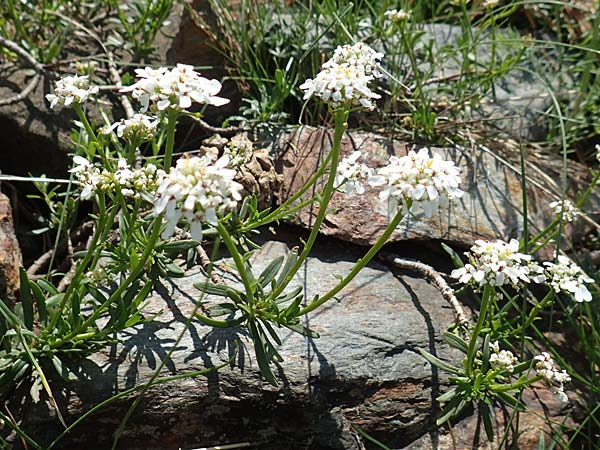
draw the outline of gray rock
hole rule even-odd
[[[523,229],[521,180],[519,174],[484,147],[475,147],[471,149],[458,148],[432,149],[446,158],[451,159],[462,169],[462,188],[466,193],[462,198],[429,219],[404,221],[391,237],[390,242],[414,240],[444,239],[464,245],[479,239],[504,239],[521,236]],[[329,152],[332,144],[332,132],[321,128],[301,127],[290,133],[282,133],[279,143],[272,151],[277,155],[276,165],[283,175],[282,201],[294,194],[315,172],[321,159]],[[335,193],[329,205],[332,212],[328,214],[320,231],[325,235],[363,245],[373,244],[389,223],[387,217],[375,212],[379,189],[367,187],[366,194],[349,197],[344,193]],[[390,139],[372,133],[350,132],[343,137],[341,152],[342,158],[357,150],[362,151],[364,163],[371,167],[380,167],[386,164],[390,155],[405,155],[408,147],[406,143]],[[549,193],[529,185],[535,195],[530,195],[529,213],[530,229],[542,229],[551,219],[546,207],[550,200]],[[304,227],[310,228],[318,212],[318,204],[299,210],[292,221]],[[324,179],[316,188],[317,193],[321,191],[324,184]]]
[[[326,305],[309,316],[307,324],[322,336],[314,341],[286,331],[279,333],[284,345],[279,348],[284,360],[275,370],[281,386],[276,388],[261,381],[251,345],[243,330],[211,329],[193,322],[167,363],[164,375],[183,373],[217,365],[233,356],[236,342],[240,349],[230,366],[204,377],[185,379],[151,388],[127,427],[119,448],[136,449],[160,448],[165,450],[251,441],[262,449],[359,449],[349,424],[354,424],[393,446],[406,445],[426,431],[435,419],[435,400],[445,378],[419,355],[418,349],[425,349],[447,360],[456,361],[459,356],[442,342],[440,335],[452,322],[452,312],[437,290],[422,279],[392,273],[387,267],[373,262],[340,295],[340,300]],[[151,298],[147,313],[160,313],[152,322],[120,335],[123,343],[102,354],[94,355],[93,362],[81,367],[84,380],[67,386],[63,393],[63,411],[68,411],[68,421],[115,392],[147,381],[180,332],[200,295],[192,284],[205,279],[197,272],[160,289]],[[307,298],[335,286],[334,275],[348,273],[358,256],[347,247],[319,242],[312,257],[293,284],[305,286]],[[115,402],[85,422],[56,448],[106,449],[131,400]],[[27,415],[29,428],[43,441],[48,441],[59,430],[59,423],[48,413],[38,412]],[[253,258],[257,274],[273,258],[288,252],[292,243],[269,240]],[[218,264],[224,276],[228,274],[226,259]]]
[[[14,303],[17,292],[19,288],[19,268],[22,263],[21,251],[15,233],[12,215],[12,211],[8,197],[0,192],[0,299],[10,304]]]

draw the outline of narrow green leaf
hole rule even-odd
[[[462,338],[451,332],[445,331],[443,335],[446,342],[452,347],[457,349],[466,354],[468,350],[468,344]]]
[[[283,281],[289,274],[291,270],[297,261],[298,257],[298,248],[294,247],[289,254],[285,264],[277,280],[277,285],[280,285]]]
[[[306,337],[317,339],[321,336],[318,333],[304,326],[298,324],[294,325],[288,324],[284,324],[284,326]]]
[[[46,323],[48,314],[46,304],[46,299],[40,287],[34,282],[30,281],[30,288],[34,297],[35,297],[40,322],[44,324]]]
[[[246,316],[244,315],[236,319],[232,320],[218,320],[207,317],[197,312],[194,315],[198,320],[206,325],[217,328],[229,328],[237,326],[245,320]]]
[[[431,364],[441,369],[453,374],[460,375],[462,374],[461,370],[447,363],[432,355],[423,349],[419,349],[420,354]]]
[[[479,404],[479,409],[483,422],[486,435],[489,441],[492,442],[494,441],[494,433],[492,421],[488,404],[481,402]]]
[[[446,392],[438,397],[437,398],[436,400],[441,403],[445,403],[450,401],[455,398],[457,390],[457,386],[455,386],[451,388]]]
[[[284,262],[284,257],[280,256],[269,263],[267,267],[263,270],[258,279],[259,284],[264,288],[270,283],[272,279],[274,279]]]
[[[249,321],[248,324],[249,331],[253,341],[258,365],[262,375],[267,382],[274,386],[278,386],[278,383],[270,367],[270,364],[265,347],[264,337],[259,332],[254,321]]]
[[[20,289],[20,298],[22,306],[23,314],[23,322],[25,327],[30,330],[33,330],[34,316],[33,300],[30,287],[30,283],[28,278],[27,273],[23,267],[19,267]]]
[[[165,251],[179,251],[177,252],[188,250],[197,247],[200,243],[194,240],[181,240],[179,241],[173,241],[165,243],[160,247]]]
[[[194,287],[199,290],[209,295],[213,295],[225,297],[229,297],[228,290],[233,289],[224,285],[217,285],[207,280],[203,282],[194,283]]]
[[[464,264],[459,254],[456,252],[450,247],[444,243],[440,243],[444,251],[449,254],[450,257],[453,263],[456,268],[459,268],[464,266]]]

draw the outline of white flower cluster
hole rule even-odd
[[[248,138],[247,133],[241,133],[232,137],[227,145],[225,146],[223,154],[229,156],[229,166],[233,168],[242,166],[250,161],[254,152],[253,142]]]
[[[484,0],[483,5],[486,8],[492,9],[493,8],[499,4],[500,0]]]
[[[101,191],[106,192],[115,192],[119,191],[124,197],[139,198],[142,192],[151,193],[155,192],[165,174],[164,170],[158,169],[154,164],[149,164],[142,168],[138,169],[132,169],[124,159],[119,159],[117,166],[117,170],[113,172],[99,168],[86,159],[80,156],[74,156],[73,160],[75,165],[69,172],[74,173],[78,183],[83,187],[80,197],[85,200],[91,198],[95,192]]]
[[[90,96],[98,93],[98,87],[90,84],[89,76],[81,76],[75,75],[73,76],[67,76],[56,81],[55,85],[54,94],[46,94],[46,98],[50,103],[50,108],[55,108],[57,105],[62,106],[69,106],[73,104],[82,104],[86,102]]]
[[[190,108],[193,102],[218,106],[226,104],[229,100],[216,96],[220,91],[222,86],[219,81],[202,77],[190,65],[178,64],[175,68],[169,69],[165,67],[154,69],[147,67],[143,69],[136,69],[136,76],[141,79],[134,84],[121,89],[123,93],[131,92],[133,97],[139,100],[142,106],[142,113],[149,109],[162,111],[169,108],[179,110]]]
[[[565,255],[559,255],[557,264],[549,262],[544,262],[545,270],[548,278],[548,282],[555,292],[568,292],[572,294],[577,302],[588,302],[592,300],[592,296],[584,283],[592,283],[593,279],[589,278],[578,265],[572,262]]]
[[[561,216],[567,222],[573,222],[577,217],[581,215],[580,210],[569,200],[565,199],[564,202],[560,201],[555,201],[550,203],[549,207],[553,209],[556,216]]]
[[[122,120],[107,127],[102,131],[106,134],[112,133],[116,129],[116,135],[132,143],[141,143],[152,139],[155,135],[159,122],[157,118],[143,114],[138,113],[133,115],[133,117],[129,119],[120,119]]]
[[[553,386],[553,392],[557,397],[566,402],[568,399],[564,391],[564,383],[571,381],[571,378],[565,370],[561,370],[557,367],[550,354],[546,352],[542,352],[541,354],[534,357],[535,363],[536,374],[544,378],[549,385]]]
[[[403,10],[392,9],[385,12],[384,16],[393,22],[400,22],[407,21],[411,17],[410,13]]]
[[[369,87],[369,82],[379,75],[379,61],[384,55],[375,51],[365,44],[360,43],[352,46],[339,47],[334,51],[334,56],[323,65],[323,70],[313,79],[306,80],[299,88],[305,92],[304,96],[305,100],[315,96],[320,97],[334,109],[344,105],[360,106],[367,109],[374,109],[373,99],[381,98],[379,94],[372,92]]]
[[[180,158],[175,166],[163,180],[157,191],[157,200],[154,210],[155,216],[164,213],[167,224],[162,236],[165,240],[172,235],[177,224],[183,216],[190,224],[190,232],[193,239],[200,241],[202,237],[202,223],[207,222],[213,225],[217,225],[218,215],[222,215],[234,209],[241,198],[242,185],[234,181],[236,170],[228,169],[229,159],[226,155],[214,162],[209,156],[200,157]]]
[[[519,242],[514,238],[508,243],[501,240],[491,241],[477,240],[471,250],[471,254],[467,253],[470,262],[463,267],[453,270],[451,276],[463,284],[472,283],[476,288],[488,284],[494,286],[501,286],[509,283],[518,290],[521,282],[530,283],[530,278],[537,283],[545,281],[541,267],[533,262],[530,255],[519,253]]]
[[[447,201],[462,197],[464,193],[459,187],[460,181],[460,169],[454,165],[453,161],[445,160],[437,153],[430,157],[428,148],[423,148],[417,152],[411,150],[406,156],[400,157],[392,156],[388,165],[377,170],[377,175],[370,177],[369,184],[373,186],[385,186],[378,196],[382,205],[387,205],[387,212],[388,216],[394,216],[401,203],[406,211],[411,204],[410,212],[416,214],[422,211],[426,217],[430,217],[440,205],[445,205]]]
[[[336,189],[342,187],[344,188],[346,194],[352,196],[354,193],[363,194],[365,190],[363,183],[373,176],[374,170],[368,167],[364,164],[358,162],[362,155],[361,151],[355,151],[349,156],[344,158],[339,162],[335,182]]]
[[[505,370],[511,374],[514,370],[514,366],[518,363],[517,359],[511,351],[505,350],[500,350],[499,344],[496,340],[495,342],[490,343],[490,348],[492,352],[490,355],[490,363],[494,366]]]
[[[338,46],[334,52],[332,58],[322,65],[326,69],[331,69],[336,66],[347,65],[355,68],[366,75],[378,78],[382,76],[380,70],[380,61],[385,54],[376,51],[368,45],[359,42],[353,45]]]

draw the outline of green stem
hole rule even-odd
[[[488,307],[495,292],[493,287],[488,284],[486,284],[484,288],[478,319],[470,340],[467,353],[467,362],[466,369],[469,374],[472,370],[473,366],[473,361],[475,357],[477,341],[486,319]]]
[[[164,163],[163,165],[164,169],[168,171],[171,166],[172,161],[172,157],[174,146],[174,142],[175,132],[178,114],[178,111],[174,109],[169,109],[167,113],[167,131],[165,152]]]
[[[92,314],[78,327],[74,329],[66,336],[53,343],[51,347],[56,348],[78,335],[86,331],[89,326],[103,313],[107,306],[114,303],[116,299],[122,295],[124,290],[128,288],[139,276],[149,258],[154,250],[157,239],[158,239],[161,227],[161,216],[154,218],[151,228],[152,228],[150,237],[143,254],[136,266],[126,278],[104,303],[94,310]]]
[[[73,103],[72,106],[84,126],[85,129],[88,134],[90,141],[97,141],[97,138],[93,129],[85,114],[85,113],[82,107],[79,103]],[[93,154],[89,156],[93,156],[94,152]]]
[[[236,268],[241,278],[245,288],[247,301],[252,305],[254,298],[251,281],[248,276],[248,269],[243,259],[225,226],[219,221],[217,224],[217,230],[220,236],[232,257],[236,266]]]
[[[383,246],[387,241],[404,216],[403,211],[400,209],[376,242],[365,255],[365,256],[357,261],[352,270],[338,285],[323,296],[317,300],[312,302],[298,312],[298,316],[304,315],[314,310],[335,296],[340,291],[351,282],[360,271],[367,265]]]
[[[62,314],[63,310],[73,291],[79,285],[79,281],[86,268],[94,255],[96,247],[108,224],[108,230],[114,220],[114,214],[111,215],[107,221],[104,193],[97,196],[100,211],[98,225],[93,236],[88,250],[85,255],[83,260],[77,267],[71,282],[68,286],[60,303],[51,320],[49,326],[45,329],[52,332],[55,328],[59,318]]]
[[[349,109],[345,108],[336,111],[334,116],[335,120],[335,126],[334,139],[331,151],[331,167],[329,173],[328,179],[321,197],[318,213],[309,236],[301,254],[289,273],[278,287],[270,295],[271,299],[276,299],[291,281],[306,259],[315,242],[322,223],[327,213],[327,208],[334,190],[334,183],[337,170],[338,159],[342,138],[344,133],[347,128],[347,121],[349,113]]]
[[[301,208],[295,207],[291,209],[286,209],[295,202],[319,179],[325,174],[331,160],[333,154],[333,150],[327,156],[315,174],[311,177],[307,183],[302,186],[299,190],[276,209],[258,222],[255,222],[244,227],[240,228],[240,232],[244,233],[261,226],[280,219],[286,215],[292,213]],[[313,198],[310,199],[303,202],[302,205],[307,205],[313,202]]]

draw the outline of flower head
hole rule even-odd
[[[410,13],[403,10],[392,9],[385,12],[384,16],[393,22],[402,22],[407,20],[411,17]]]
[[[90,85],[89,77],[75,75],[73,76],[67,76],[60,79],[55,83],[54,94],[46,94],[46,98],[50,103],[50,107],[54,108],[58,105],[67,107],[73,104],[82,104],[86,102],[90,95],[95,95],[98,91],[98,87]]]
[[[562,217],[566,222],[573,222],[581,213],[579,209],[569,200],[565,199],[564,201],[555,201],[550,203],[549,207],[553,209],[556,216]]]
[[[592,295],[584,284],[593,282],[593,279],[587,276],[578,265],[572,262],[565,255],[558,255],[558,263],[543,262],[550,286],[558,293],[562,291],[572,294],[577,302],[592,301]]]
[[[134,84],[121,89],[120,92],[131,92],[133,97],[139,100],[142,105],[142,113],[149,108],[161,111],[168,109],[184,110],[190,108],[193,102],[218,106],[226,104],[230,100],[215,96],[221,91],[221,83],[216,80],[210,80],[199,75],[190,65],[178,64],[176,68],[170,69],[163,67],[156,69],[149,68],[141,69],[136,69],[136,76],[141,79]]]
[[[330,69],[337,65],[347,65],[355,68],[360,72],[368,76],[372,76],[379,79],[382,75],[379,71],[380,64],[379,61],[383,58],[384,54],[376,51],[368,45],[359,42],[353,45],[338,46],[334,52],[332,58],[322,65],[324,69]]]
[[[135,143],[138,143],[150,140],[154,137],[159,121],[154,117],[143,114],[136,114],[130,119],[123,119],[120,121],[115,123],[106,129],[106,132],[109,133],[116,129],[116,134],[127,141]]]
[[[411,150],[406,156],[400,157],[391,156],[388,165],[377,170],[377,175],[370,177],[369,184],[373,186],[384,186],[384,190],[380,192],[379,199],[382,204],[387,206],[388,215],[395,215],[400,205],[406,210],[410,207],[410,212],[415,213],[423,212],[426,217],[430,217],[439,206],[447,203],[447,201],[462,197],[464,193],[459,187],[460,181],[460,169],[454,165],[453,161],[445,160],[437,153],[430,157],[428,148],[424,148],[416,152]]]
[[[236,171],[228,168],[229,158],[225,155],[215,162],[208,156],[200,157],[180,158],[175,166],[163,180],[157,191],[157,200],[153,214],[158,215],[164,212],[167,225],[163,235],[165,239],[172,235],[177,224],[183,216],[190,224],[190,231],[193,239],[202,240],[202,223],[207,222],[216,226],[218,217],[234,209],[241,198],[242,185],[234,181]]]
[[[80,197],[84,200],[91,198],[93,194],[100,191],[114,193],[120,192],[124,197],[139,198],[142,192],[149,193],[153,193],[157,189],[160,182],[165,173],[154,165],[150,164],[138,169],[132,169],[124,159],[119,159],[116,171],[107,170],[94,165],[86,159],[80,156],[74,156],[73,160],[75,165],[69,172],[75,174],[76,180],[79,185],[83,187]]]
[[[335,65],[328,68],[324,68],[314,79],[310,79],[300,85],[300,89],[305,91],[304,99],[308,99],[313,96],[321,97],[326,102],[330,104],[334,109],[344,105],[362,106],[363,108],[370,109],[374,109],[373,99],[377,99],[381,96],[370,90],[368,84],[373,78],[350,64]]]
[[[514,238],[508,243],[501,240],[491,241],[477,240],[471,248],[471,253],[466,253],[469,257],[469,262],[465,266],[452,271],[451,276],[458,279],[460,283],[471,284],[478,288],[487,284],[494,286],[502,286],[510,283],[514,288],[518,289],[521,283],[542,282],[545,278],[540,273],[539,266],[533,262],[531,256],[519,253],[519,242]]]
[[[514,367],[518,362],[517,358],[515,357],[513,353],[507,350],[500,350],[499,344],[497,341],[490,343],[490,348],[491,352],[489,362],[494,366],[505,370],[511,373],[514,371]]]
[[[553,391],[556,396],[563,401],[567,401],[568,399],[564,391],[564,383],[571,381],[571,378],[565,370],[561,370],[557,367],[550,354],[546,352],[542,352],[541,354],[534,357],[536,374],[544,378],[544,379],[549,385],[553,387]]]
[[[369,168],[364,164],[358,162],[358,160],[363,154],[359,151],[355,151],[349,156],[342,159],[338,166],[335,182],[336,188],[343,187],[347,195],[353,195],[354,193],[363,194],[365,190],[363,185],[374,173],[373,169]]]

